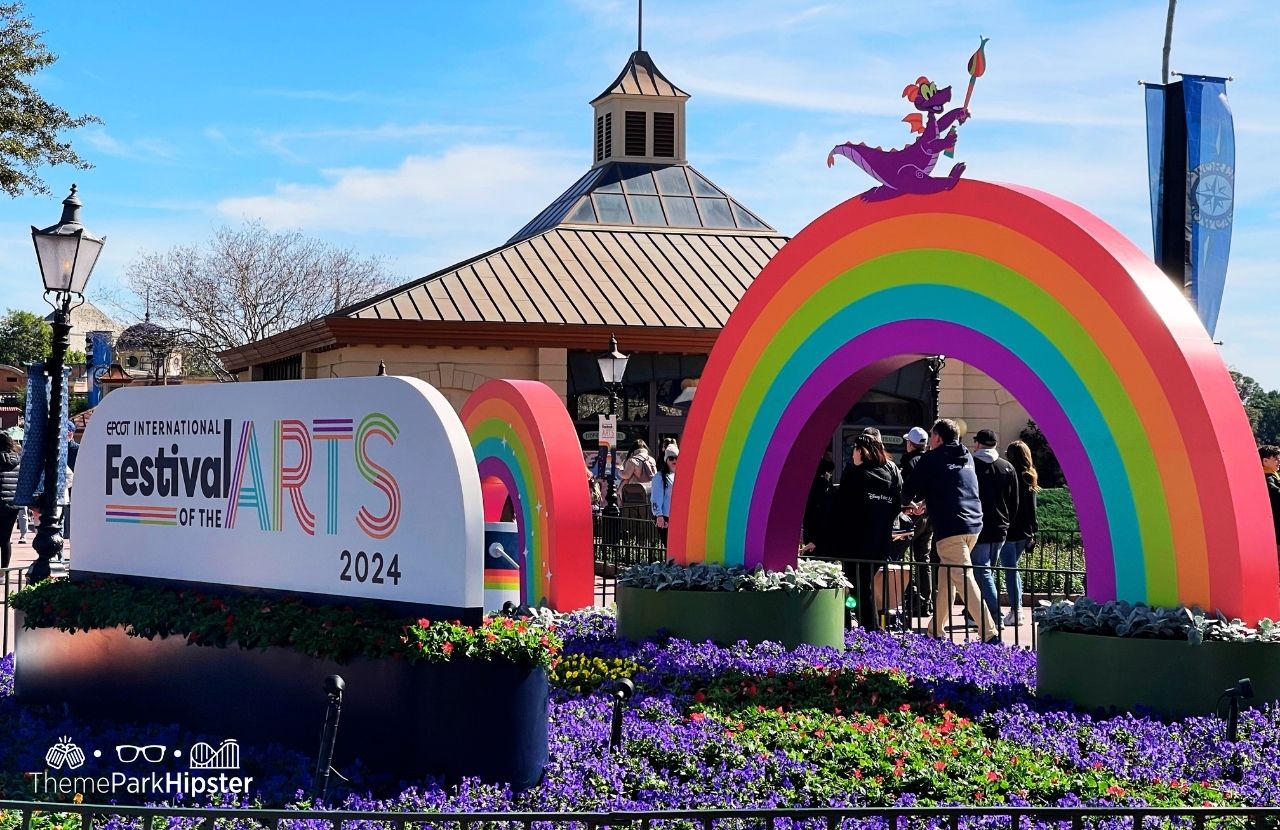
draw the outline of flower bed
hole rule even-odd
[[[1033,612],[1040,629],[1037,682],[1040,695],[1069,702],[1088,710],[1150,711],[1171,717],[1215,713],[1223,692],[1242,678],[1251,678],[1254,697],[1241,703],[1254,706],[1280,699],[1280,627],[1266,618],[1254,628],[1237,619],[1230,620],[1221,614],[1209,615],[1196,607],[1157,608],[1120,601],[1101,603],[1085,598],[1074,603],[1060,602]]]
[[[547,668],[561,646],[553,628],[521,619],[487,619],[476,628],[449,621],[405,620],[373,605],[362,609],[318,607],[291,600],[217,596],[101,581],[86,585],[61,581],[35,585],[16,596],[20,626],[16,640],[15,698],[21,703],[62,705],[80,717],[122,720],[176,720],[228,736],[314,751],[325,714],[324,678],[338,673],[348,685],[342,719],[347,732],[336,757],[344,764],[361,757],[372,766],[420,777],[435,773],[455,780],[470,775],[522,787],[537,782],[547,757]]]
[[[468,781],[454,787],[425,782],[402,782],[355,767],[341,770],[355,781],[352,790],[334,790],[333,805],[354,809],[431,810],[582,810],[960,803],[1053,805],[1112,804],[1280,804],[1280,713],[1272,708],[1242,714],[1239,744],[1225,745],[1221,720],[1201,717],[1168,723],[1128,715],[1105,720],[1039,706],[1032,691],[1036,660],[1032,652],[978,644],[958,645],[916,636],[849,632],[846,652],[808,646],[790,650],[771,644],[725,648],[676,640],[635,644],[615,640],[611,618],[598,614],[572,615],[560,625],[567,658],[553,669],[549,761],[543,783],[524,792]],[[14,771],[38,769],[51,736],[70,733],[101,744],[192,739],[170,726],[132,729],[67,719],[57,712],[32,710],[0,697],[0,795],[17,795],[24,784]],[[267,805],[296,803],[309,779],[311,758],[248,745],[243,757],[267,779],[257,796]],[[607,683],[625,675],[634,679],[638,691],[624,712],[625,747],[615,754],[607,750],[610,710]],[[1232,753],[1240,755],[1242,779],[1231,781]]]
[[[702,563],[683,565],[673,562],[648,563],[634,566],[619,577],[617,591],[618,635],[636,641],[664,633],[697,642],[706,641],[721,643],[774,641],[793,647],[803,644],[843,648],[844,637],[845,591],[850,587],[838,563],[802,559],[797,567],[778,572]]]

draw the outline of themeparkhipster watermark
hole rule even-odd
[[[45,761],[48,768],[27,773],[34,795],[91,798],[96,799],[120,794],[161,796],[246,795],[254,778],[240,774],[240,748],[236,739],[224,739],[217,748],[206,742],[197,742],[186,751],[161,744],[134,745],[128,744],[114,745],[110,750],[92,749],[87,752],[76,744],[70,736],[63,736],[46,752]],[[97,760],[104,764],[114,761],[129,769],[96,772],[92,768]],[[186,765],[186,769],[165,769],[156,767],[167,760],[172,764]]]

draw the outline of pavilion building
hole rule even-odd
[[[501,246],[280,334],[221,353],[225,367],[243,380],[261,381],[374,375],[384,363],[388,374],[414,376],[433,384],[459,409],[475,388],[490,378],[525,378],[546,382],[564,398],[585,449],[594,447],[598,415],[608,410],[608,397],[595,360],[615,334],[621,350],[631,356],[619,409],[620,442],[625,449],[638,436],[655,446],[663,436],[679,435],[710,349],[743,293],[788,238],[687,162],[686,106],[690,96],[659,71],[647,51],[634,51],[615,80],[592,101],[592,167]],[[885,428],[886,443],[932,416],[934,385],[923,360],[883,379],[851,412],[833,448],[868,423]],[[1011,440],[1026,422],[1026,412],[990,380],[952,362],[944,369],[940,396],[943,411],[963,411],[971,430],[990,425]]]

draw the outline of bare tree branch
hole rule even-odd
[[[390,276],[381,257],[363,257],[350,249],[342,249],[296,231],[274,233],[255,221],[238,228],[220,227],[209,241],[202,244],[175,247],[164,253],[146,253],[127,266],[126,281],[138,298],[149,297],[151,315],[171,328],[183,330],[190,341],[209,354],[261,340],[325,315],[358,300],[378,294],[390,286]]]

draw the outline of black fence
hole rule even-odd
[[[612,517],[598,514],[594,522],[595,596],[597,605],[607,605],[613,602],[617,574],[634,564],[666,560],[665,538],[652,518],[627,516]]]
[[[957,642],[998,640],[1006,644],[1035,648],[1038,637],[1031,615],[1034,608],[1067,597],[1059,590],[1045,590],[1043,586],[1085,586],[1085,571],[1018,566],[1024,590],[1015,598],[1002,583],[1005,569],[964,564],[950,564],[934,561],[839,560],[853,586],[849,593],[848,618],[866,628],[927,634]],[[984,594],[983,584],[989,574],[995,589]]]
[[[423,830],[438,828],[453,830],[532,830],[618,828],[630,830],[850,830],[1006,830],[1155,830],[1159,828],[1186,828],[1190,830],[1260,830],[1280,827],[1280,808],[1167,808],[1149,807],[1067,808],[1006,807],[853,807],[755,810],[727,809],[608,812],[488,813],[434,813],[198,808],[38,803],[0,801],[0,830],[44,830],[90,830],[107,826],[145,830],[174,826],[197,830],[222,826],[295,830],[325,826],[338,830],[351,826],[360,830]]]

